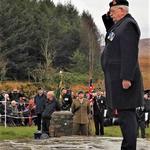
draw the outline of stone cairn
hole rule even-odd
[[[50,137],[57,137],[64,136],[68,136],[72,135],[73,121],[73,114],[69,111],[57,111],[53,113],[52,116],[50,123],[49,132]]]

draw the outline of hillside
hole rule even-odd
[[[139,60],[140,64],[143,77],[144,81],[144,88],[146,89],[150,89],[150,38],[146,39],[144,39],[140,40],[139,48],[140,50]]]
[[[31,79],[31,81],[40,82],[38,81],[46,82],[50,82],[49,78],[50,79],[55,82],[55,78],[56,74],[51,72],[54,70],[57,74],[61,70],[68,72],[86,74],[88,73],[88,55],[90,50],[93,50],[90,56],[92,64],[101,65],[96,62],[99,62],[99,55],[96,54],[100,51],[98,39],[102,37],[101,36],[98,31],[95,23],[90,13],[85,11],[80,15],[78,11],[74,5],[69,2],[63,5],[64,4],[59,3],[55,5],[52,0],[0,0],[0,15],[0,25],[0,80],[17,80],[22,81]],[[95,74],[97,67],[95,67],[93,71],[94,77],[99,76]]]

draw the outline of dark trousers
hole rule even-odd
[[[137,133],[138,138],[139,136],[139,130],[141,130],[141,138],[145,138],[145,126],[146,128],[145,124],[145,120],[141,121],[138,122]]]
[[[87,137],[88,133],[88,124],[87,124],[73,123],[73,135],[86,135]]]
[[[103,114],[95,116],[94,117],[95,131],[95,134],[98,135],[104,135],[104,118]]]
[[[37,114],[37,130],[41,130],[41,114]]]
[[[127,110],[121,110],[117,111],[119,112],[119,122],[123,138],[122,144],[121,146],[121,150],[136,150],[137,132],[137,126],[136,113],[135,109],[131,109]]]
[[[50,120],[49,118],[43,118],[42,121],[42,133],[47,133],[49,136],[49,132]]]

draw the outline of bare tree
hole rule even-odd
[[[101,36],[95,24],[91,15],[87,12],[83,12],[82,17],[82,21],[84,29],[85,28],[88,35],[87,37],[88,42],[89,56],[88,54],[89,62],[89,79],[92,79],[93,77],[93,73],[95,68],[94,68],[97,64],[99,65],[100,48]]]
[[[48,38],[43,39],[41,46],[41,49],[42,55],[44,59],[45,60],[43,64],[39,64],[37,68],[32,71],[32,76],[36,83],[38,80],[39,82],[46,81],[50,80],[51,78],[52,73],[54,73],[54,70],[52,66],[53,57],[55,53],[55,52],[51,46],[50,41],[51,43],[49,34],[48,32],[47,37]]]

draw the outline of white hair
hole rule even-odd
[[[11,103],[12,106],[14,106],[18,103],[14,100],[12,100]]]
[[[124,5],[119,5],[115,7],[121,8],[127,13],[129,13],[129,7]]]
[[[53,96],[54,97],[55,96],[54,91],[49,91],[48,90],[47,95]]]

